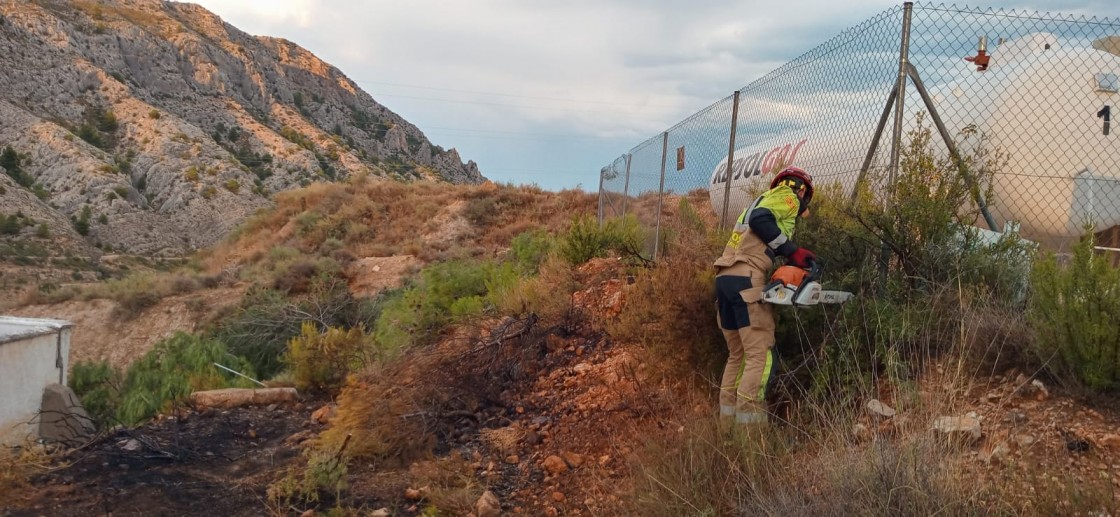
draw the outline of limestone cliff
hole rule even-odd
[[[0,0],[0,151],[12,149],[0,166],[13,179],[0,194],[0,214],[29,202],[25,191],[36,191],[43,205],[58,212],[40,221],[72,223],[88,213],[87,241],[98,246],[135,253],[172,255],[214,243],[245,218],[268,204],[271,194],[315,181],[329,181],[360,173],[395,180],[426,179],[470,184],[484,181],[474,162],[463,163],[457,152],[432,145],[418,128],[381,105],[338,70],[289,40],[247,35],[198,5],[151,0]]]

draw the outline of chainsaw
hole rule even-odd
[[[819,282],[822,271],[815,261],[809,261],[809,268],[805,269],[790,265],[784,265],[778,268],[771,277],[771,281],[764,287],[762,301],[777,305],[792,305],[800,307],[805,307],[820,304],[837,304],[846,302],[855,296],[852,292],[823,290]]]

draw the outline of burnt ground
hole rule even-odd
[[[23,492],[17,500],[0,504],[0,513],[6,516],[175,515],[259,515],[263,512],[266,489],[284,467],[300,459],[300,446],[288,438],[295,434],[317,426],[307,417],[311,410],[300,404],[284,406],[253,407],[195,412],[186,411],[179,417],[165,417],[133,430],[117,430],[85,447],[56,457],[57,469],[33,478],[31,487]]]

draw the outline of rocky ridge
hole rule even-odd
[[[16,205],[27,205],[27,191],[36,191],[45,207],[58,213],[36,219],[47,222],[56,235],[74,233],[56,223],[89,215],[88,241],[101,247],[141,254],[175,255],[216,242],[241,221],[269,203],[273,193],[313,182],[340,179],[356,174],[400,180],[423,179],[475,184],[484,180],[474,162],[463,163],[457,152],[431,144],[419,129],[377,102],[341,72],[291,41],[248,35],[198,5],[150,0],[77,1],[0,1],[0,132],[0,151],[10,148],[16,155],[0,165],[10,177],[23,176],[19,186],[8,182],[0,196],[0,213],[15,212]]]

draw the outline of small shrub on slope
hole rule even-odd
[[[364,330],[360,327],[347,330],[331,327],[321,333],[313,322],[303,322],[300,335],[289,341],[284,359],[298,389],[303,390],[311,389],[320,391],[333,390],[341,386],[350,372],[357,371],[368,362],[370,347]]]
[[[642,249],[643,235],[636,218],[630,216],[606,220],[601,228],[594,216],[579,216],[572,220],[571,226],[561,240],[558,254],[571,263],[576,265],[581,264],[595,257],[603,257],[612,251],[626,255],[639,255]]]
[[[450,261],[431,265],[423,270],[417,283],[386,303],[373,331],[381,349],[391,354],[411,344],[426,344],[431,342],[448,323],[479,315],[489,304],[486,298],[487,293],[513,282],[517,277],[511,265],[472,261]]]
[[[1075,245],[1069,264],[1061,265],[1053,254],[1040,259],[1033,270],[1029,321],[1038,334],[1034,349],[1039,358],[1055,376],[1069,383],[1082,386],[1098,391],[1115,391],[1120,385],[1120,306],[1120,270],[1111,266],[1106,257],[1094,253],[1091,229],[1086,231],[1087,237]]]
[[[651,268],[638,270],[632,289],[627,291],[625,307],[617,320],[608,323],[609,333],[617,338],[642,343],[656,356],[679,367],[713,373],[727,355],[723,339],[716,326],[713,285],[715,271],[711,264],[723,243],[717,244],[716,231],[708,227],[686,200],[682,200],[678,212],[680,216],[669,221],[664,259]]]

